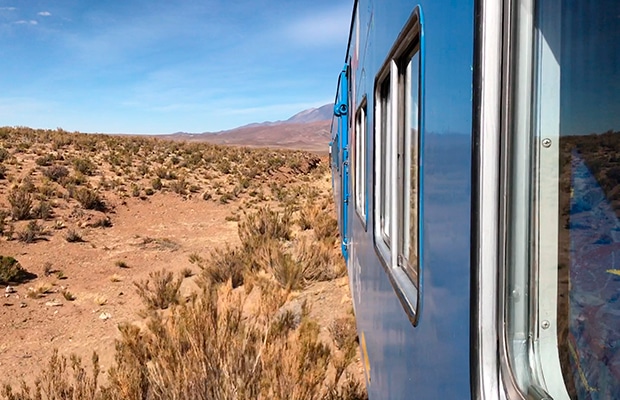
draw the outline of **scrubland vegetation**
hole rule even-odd
[[[54,130],[0,127],[0,242],[22,242],[25,255],[28,247],[59,235],[66,243],[87,244],[86,238],[115,225],[115,207],[134,198],[147,203],[154,196],[179,196],[183,199],[213,203],[227,213],[226,220],[237,224],[238,241],[187,255],[188,266],[175,273],[168,269],[150,271],[147,278],[133,281],[134,289],[143,302],[135,321],[118,324],[120,334],[115,346],[114,365],[102,372],[96,352],[88,362],[56,350],[32,383],[9,381],[0,389],[0,400],[66,399],[367,399],[364,386],[352,372],[357,355],[357,340],[352,313],[330,322],[327,328],[311,318],[312,302],[301,301],[303,292],[319,282],[329,282],[346,276],[346,268],[339,254],[336,223],[331,196],[326,188],[327,164],[318,157],[306,152],[241,148],[162,141],[152,138],[90,135]],[[38,277],[20,265],[18,254],[2,254],[0,261],[0,286],[36,283]],[[154,248],[175,252],[182,247],[175,238],[141,237],[136,250]],[[44,297],[55,290],[70,302],[80,298],[64,287],[40,283],[27,290],[32,296]],[[42,268],[45,276],[55,275],[58,281],[68,277],[49,263]],[[110,268],[131,271],[134,265],[118,259]],[[189,293],[182,293],[181,286],[190,279],[194,289]],[[120,282],[124,279],[115,272],[107,283]],[[106,304],[107,298],[100,297],[94,303]],[[321,330],[329,332],[327,341],[321,334]]]

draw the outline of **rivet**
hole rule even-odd
[[[550,322],[546,320],[544,320],[541,325],[543,329],[548,329],[550,326]]]
[[[551,147],[552,143],[551,139],[547,138],[546,138],[542,140],[542,143],[543,147],[547,148]]]

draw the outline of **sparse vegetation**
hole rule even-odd
[[[85,188],[79,188],[75,190],[74,195],[75,199],[86,209],[91,210],[105,211],[106,208],[103,200],[97,191],[91,189]]]
[[[96,400],[139,399],[308,399],[349,400],[366,399],[365,389],[356,378],[347,375],[357,349],[353,318],[335,320],[328,326],[332,339],[319,341],[319,322],[310,318],[310,304],[297,309],[287,307],[287,300],[301,295],[306,287],[342,276],[345,270],[337,244],[337,231],[329,192],[307,188],[318,182],[323,184],[327,166],[312,154],[295,151],[226,147],[194,143],[168,142],[147,138],[79,134],[17,127],[0,129],[0,177],[6,201],[0,205],[0,242],[16,236],[20,240],[9,243],[26,252],[44,245],[26,246],[33,241],[63,239],[69,242],[80,241],[87,232],[90,245],[75,246],[64,244],[66,250],[87,252],[96,245],[107,261],[101,265],[85,257],[77,269],[64,254],[61,260],[53,257],[35,264],[48,278],[37,279],[24,295],[30,298],[27,310],[48,303],[50,307],[60,306],[60,300],[73,301],[79,295],[75,305],[64,304],[63,313],[88,300],[103,320],[117,316],[113,308],[137,293],[146,307],[140,327],[120,321],[114,365],[106,364],[106,375],[102,386],[98,358],[94,355],[92,369],[84,367],[78,357],[64,357],[62,348],[52,354],[34,386],[14,382],[0,390],[0,400],[92,399]],[[169,233],[136,219],[136,234],[124,240],[116,236],[124,225],[123,212],[136,204],[154,204],[164,198],[187,204],[219,210],[227,228],[237,226],[239,239],[212,238],[227,245],[201,249],[189,248],[187,237]],[[104,268],[104,287],[93,290],[101,294],[83,293],[83,287],[76,286],[76,278],[94,264],[93,278]],[[23,282],[35,276],[0,258],[0,284]],[[125,258],[124,251],[142,252],[146,257],[129,257],[131,272],[147,278],[134,282],[135,293],[128,293],[120,268],[128,268],[127,262],[109,257]],[[167,270],[156,270],[147,262],[175,253],[187,255],[193,269],[178,262]],[[5,261],[7,273],[17,268],[29,275],[27,279],[4,278]],[[58,281],[67,277],[52,265],[61,266],[71,277],[61,287]],[[92,230],[101,226],[111,230]],[[196,212],[196,219],[206,218]]]
[[[8,193],[8,200],[10,204],[11,208],[10,209],[11,215],[14,220],[25,220],[30,218],[33,201],[32,196],[28,190],[25,186],[20,187],[16,186]]]
[[[65,299],[65,300],[70,301],[74,301],[76,298],[76,296],[66,289],[62,289],[61,293]]]
[[[179,291],[183,278],[182,276],[176,280],[172,272],[162,270],[153,272],[149,274],[149,279],[139,282],[134,283],[137,289],[137,292],[142,299],[147,308],[152,309],[166,309],[171,305],[179,303]]]
[[[40,224],[35,220],[29,221],[25,228],[17,233],[17,238],[20,242],[29,243],[33,243],[47,233],[44,226]]]
[[[4,256],[0,255],[0,285],[17,284],[25,282],[34,278],[37,275],[34,275],[25,270],[15,258],[8,256]]]
[[[59,165],[53,165],[46,168],[42,171],[43,175],[49,179],[54,182],[60,182],[69,175],[69,170],[65,166]]]
[[[72,243],[80,242],[84,242],[83,238],[79,232],[73,229],[69,229],[65,236],[66,241]]]

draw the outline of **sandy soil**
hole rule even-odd
[[[177,273],[188,268],[197,274],[200,269],[189,261],[190,255],[208,256],[212,248],[238,244],[237,223],[231,216],[239,212],[240,200],[225,204],[215,201],[205,201],[200,194],[184,196],[168,191],[149,196],[133,197],[106,193],[107,212],[85,210],[73,199],[55,200],[54,217],[41,222],[47,233],[32,244],[0,237],[0,255],[14,257],[28,271],[38,276],[33,280],[7,289],[0,286],[0,369],[3,373],[0,382],[16,383],[22,379],[30,384],[45,367],[55,348],[64,356],[75,354],[89,364],[92,352],[98,352],[103,372],[113,364],[115,339],[119,338],[118,324],[141,322],[139,312],[143,306],[133,283],[147,279],[150,273],[163,269]],[[307,300],[311,305],[311,316],[319,322],[323,338],[329,340],[328,327],[333,320],[349,315],[351,308],[347,277],[331,281],[316,283],[290,297],[293,302]],[[8,209],[7,196],[14,184],[37,168],[34,162],[36,154],[14,152],[19,161],[9,164],[8,179],[0,179],[0,209]],[[180,291],[186,296],[195,289],[195,275],[185,279]],[[65,237],[71,229],[82,236],[83,242],[68,242]],[[310,184],[318,185],[320,191],[331,190],[326,176]],[[106,216],[111,220],[111,227],[94,227],[90,225]],[[48,289],[40,298],[28,297],[28,290]],[[22,231],[29,221],[13,221],[14,232]],[[359,357],[353,371],[362,377]]]

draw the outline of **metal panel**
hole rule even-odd
[[[426,49],[425,56],[424,132],[422,181],[424,209],[420,211],[420,226],[424,234],[419,251],[424,252],[423,269],[424,292],[421,299],[424,303],[423,318],[415,329],[398,299],[394,288],[375,253],[373,244],[374,220],[374,186],[368,181],[368,230],[364,230],[359,218],[352,218],[349,224],[351,241],[351,281],[359,334],[364,340],[363,358],[368,360],[367,376],[370,399],[465,399],[471,397],[470,378],[470,263],[471,157],[474,11],[473,0],[461,1],[422,1],[419,5],[425,16]],[[348,50],[358,49],[356,66],[352,64],[357,104],[367,95],[368,155],[374,154],[374,81],[389,52],[416,5],[404,0],[381,1],[359,0],[356,5],[360,30],[359,41]],[[369,158],[369,178],[373,173],[373,168]]]

